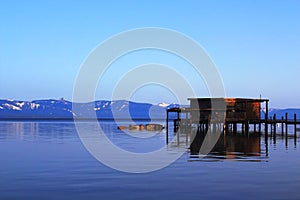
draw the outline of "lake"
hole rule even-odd
[[[265,139],[265,137],[230,136],[221,138],[211,153],[204,159],[195,156],[190,156],[189,152],[184,153],[180,158],[169,166],[160,170],[149,173],[134,174],[117,171],[104,165],[94,158],[84,147],[77,133],[74,122],[70,121],[1,121],[0,126],[0,199],[300,199],[300,142],[299,134],[296,140],[292,135],[287,140],[278,133],[277,137]],[[113,121],[103,121],[101,126],[110,140],[122,148],[134,152],[149,152],[161,147],[165,144],[165,131],[147,139],[133,139],[123,132],[119,130]],[[84,122],[87,130],[95,131],[95,125],[91,122]]]

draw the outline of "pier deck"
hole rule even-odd
[[[167,110],[166,129],[166,143],[169,143],[169,125],[170,119],[169,115],[170,113],[175,113],[176,119],[174,119],[174,114],[173,115],[173,120],[174,134],[190,134],[193,128],[195,128],[203,132],[211,131],[210,132],[220,131],[225,134],[230,132],[246,134],[257,133],[259,134],[264,133],[267,138],[269,134],[275,134],[279,131],[284,134],[288,135],[289,126],[293,126],[294,137],[297,137],[297,131],[300,131],[297,125],[300,125],[300,121],[294,113],[293,119],[290,120],[287,113],[279,119],[277,119],[276,114],[269,118],[268,109],[268,99],[248,99],[218,98],[217,101],[226,103],[226,109],[220,110],[212,109],[210,99],[206,98],[192,98],[191,101],[191,105],[189,108],[183,107],[172,108]],[[261,103],[265,103],[266,112],[264,114],[264,120],[261,116]],[[214,117],[220,115],[224,118],[220,121],[220,117]]]

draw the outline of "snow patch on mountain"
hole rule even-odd
[[[22,108],[25,104],[25,102],[16,102],[16,106],[17,105]]]
[[[31,109],[38,109],[40,106],[40,104],[31,103],[30,106]]]
[[[6,103],[3,105],[10,109],[15,110],[20,110],[18,111],[23,110],[21,108],[11,104]]]
[[[159,103],[158,106],[163,107],[167,107],[171,104],[165,103]]]

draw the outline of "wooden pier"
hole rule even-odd
[[[179,134],[185,134],[188,141],[188,135],[191,135],[194,128],[202,133],[213,132],[221,132],[224,134],[228,133],[251,134],[263,134],[267,137],[271,136],[275,137],[278,132],[288,137],[289,129],[293,127],[293,135],[296,139],[297,134],[300,130],[296,125],[300,125],[300,121],[294,113],[293,119],[289,119],[288,112],[278,120],[276,114],[269,118],[268,107],[269,99],[252,99],[230,98],[219,98],[215,99],[205,98],[189,98],[190,102],[190,107],[184,107],[172,108],[167,110],[166,129],[166,143],[169,143],[169,131],[170,113],[173,113],[172,118],[173,116],[173,131],[179,141]],[[212,99],[216,102],[220,102],[225,104],[225,109],[212,108]],[[264,116],[261,116],[261,104],[265,103],[265,109]],[[175,113],[176,119],[174,119],[174,115]]]

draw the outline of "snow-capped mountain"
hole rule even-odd
[[[147,103],[139,103],[123,100],[118,100],[112,101],[102,100],[86,103],[75,103],[62,99],[57,100],[53,99],[49,99],[47,100],[21,101],[19,100],[0,100],[0,119],[72,119],[73,117],[82,118],[91,118],[95,116],[101,119],[114,119],[112,118],[125,119],[129,118],[136,119],[166,119],[166,110],[170,108],[179,107],[179,104],[175,104],[161,103],[154,105]],[[269,118],[276,114],[277,118],[285,117],[285,113],[288,113],[289,119],[293,119],[296,112],[298,118],[300,118],[300,109],[271,109],[269,111]],[[264,112],[260,115],[264,118]]]
[[[74,114],[72,111],[72,103],[68,101],[64,100],[57,100],[51,99],[49,100],[37,100],[29,102],[30,101],[8,100],[0,100],[0,118],[5,118],[9,119],[14,118],[72,118]]]
[[[102,100],[86,103],[73,103],[69,101],[62,99],[58,100],[52,99],[47,100],[22,101],[16,100],[0,100],[0,119],[72,119],[73,117],[84,118],[89,118],[94,117],[96,112],[97,118],[105,119],[120,118],[147,119],[154,118],[161,119],[165,119],[166,115],[166,109],[180,106],[177,104],[172,104],[162,103],[157,105],[153,105],[148,103],[138,103],[124,100],[120,100],[112,101]],[[76,109],[72,109],[74,105]]]

